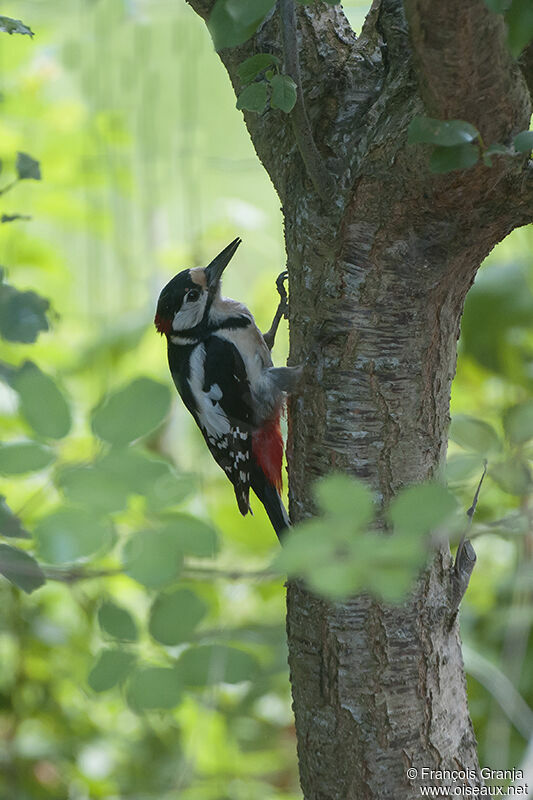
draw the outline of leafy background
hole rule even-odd
[[[471,708],[483,765],[502,768],[519,765],[533,732],[531,472],[533,353],[533,273],[531,228],[518,230],[490,254],[467,300],[452,400],[454,415],[448,472],[452,495],[432,486],[409,491],[390,512],[400,550],[378,554],[369,534],[352,536],[373,518],[371,498],[361,487],[334,479],[317,490],[322,516],[282,557],[263,511],[255,505],[255,518],[241,519],[228,485],[170,387],[163,344],[150,324],[159,290],[171,275],[188,265],[204,264],[237,234],[245,240],[225,278],[225,292],[246,301],[265,330],[275,306],[274,279],[284,265],[279,204],[251,146],[226,77],[203,25],[185,3],[163,0],[20,0],[3,4],[3,13],[23,20],[36,36],[2,34],[0,132],[0,261],[0,425],[1,522],[0,561],[0,797],[12,800],[116,798],[172,800],[296,800],[299,796],[284,637],[284,571],[298,573],[329,598],[362,587],[394,600],[402,595],[420,564],[420,537],[445,520],[456,539],[486,460],[490,465],[472,530],[479,559],[461,613]],[[357,30],[365,9],[363,4],[345,8]],[[283,332],[273,353],[283,363],[288,340]],[[324,528],[337,532],[324,551]],[[413,520],[413,506],[432,513]],[[352,506],[338,504],[349,493]]]

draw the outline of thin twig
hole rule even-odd
[[[0,189],[0,196],[5,194],[6,193],[11,189],[18,183],[20,179],[16,177],[12,182],[7,184],[7,185]]]
[[[318,194],[325,203],[331,202],[335,190],[333,177],[326,167],[323,159],[316,145],[306,110],[302,88],[297,38],[297,26],[294,0],[279,0],[280,7],[282,39],[286,74],[291,77],[296,85],[297,101],[289,116],[297,144],[308,174]]]
[[[467,512],[468,523],[459,543],[454,564],[451,585],[451,596],[450,600],[451,618],[452,624],[455,619],[461,602],[467,589],[476,561],[476,555],[470,540],[466,539],[467,534],[471,528],[473,518],[477,505],[481,488],[487,471],[487,462],[485,459],[484,464],[483,472],[476,490],[472,504]]]

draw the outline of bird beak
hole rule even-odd
[[[211,291],[215,290],[221,278],[223,272],[236,251],[242,240],[238,237],[225,248],[225,249],[221,251],[205,269],[208,289]]]

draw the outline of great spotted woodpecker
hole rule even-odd
[[[299,368],[273,367],[270,353],[280,320],[286,313],[286,295],[283,284],[286,273],[279,275],[277,285],[281,300],[271,328],[265,335],[261,334],[250,311],[241,303],[221,296],[221,276],[242,240],[237,237],[205,268],[187,269],[176,275],[161,291],[154,323],[158,331],[166,336],[170,371],[179,394],[198,425],[213,456],[233,485],[239,510],[244,516],[250,511],[249,492],[251,487],[263,505],[278,536],[290,525],[281,499],[283,442],[280,427],[280,415],[284,392],[292,391],[300,374]]]

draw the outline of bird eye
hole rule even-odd
[[[191,289],[188,293],[186,298],[187,302],[194,302],[199,299],[200,294],[199,290],[195,289]]]

